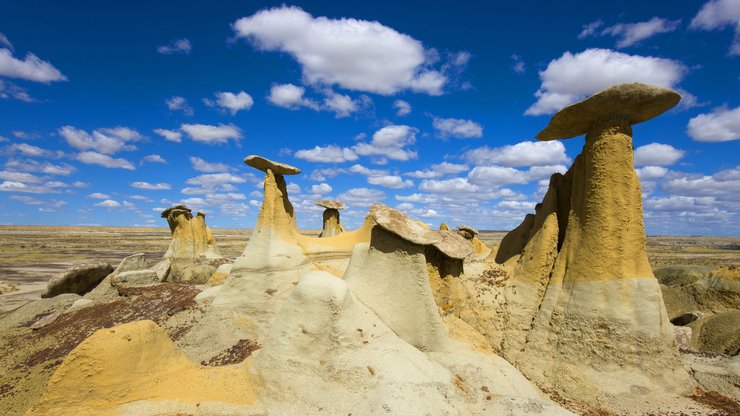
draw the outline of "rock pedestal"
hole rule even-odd
[[[339,211],[347,207],[344,204],[338,201],[328,200],[321,200],[314,203],[317,205],[325,208],[323,215],[323,222],[322,231],[319,236],[321,238],[332,237],[340,234],[344,232],[343,228],[340,221],[340,215]]]
[[[192,281],[203,283],[207,280],[218,265],[222,258],[218,251],[212,232],[206,225],[204,213],[198,212],[194,218],[190,209],[183,205],[179,205],[162,211],[161,217],[167,219],[172,235],[172,240],[168,249],[164,256],[164,260],[169,260],[171,264],[167,280],[172,281]]]
[[[520,365],[525,374],[545,384],[554,385],[567,394],[582,391],[616,396],[629,393],[630,387],[647,390],[679,388],[688,379],[678,360],[673,328],[668,319],[658,283],[654,277],[647,259],[640,184],[634,169],[631,125],[654,117],[677,103],[680,97],[671,91],[642,84],[624,84],[607,89],[584,101],[561,110],[537,137],[541,140],[565,138],[586,133],[585,147],[565,175],[554,174],[547,192],[535,215],[528,215],[523,224],[504,238],[495,260],[513,266],[513,277],[504,288],[507,302],[502,350],[507,357]]]

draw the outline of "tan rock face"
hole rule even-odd
[[[546,383],[553,383],[566,393],[584,395],[585,385],[601,394],[625,381],[616,376],[611,387],[592,375],[615,364],[649,380],[645,388],[677,388],[688,376],[677,363],[673,326],[669,322],[657,280],[653,276],[647,257],[640,184],[634,170],[631,124],[647,120],[675,105],[680,97],[671,91],[641,84],[625,84],[607,89],[584,101],[563,109],[554,116],[549,126],[537,136],[542,140],[571,137],[587,132],[585,146],[565,175],[553,174],[547,192],[535,215],[528,215],[522,224],[504,238],[496,258],[497,263],[514,262],[513,275],[505,287],[506,307],[502,349],[509,358],[521,364],[525,374]]]
[[[583,152],[574,162],[571,186],[572,192],[570,212],[564,240],[558,258],[553,278],[562,281],[582,281],[615,279],[631,277],[653,277],[645,249],[646,239],[644,230],[640,184],[634,170],[631,129],[626,120],[612,119],[595,124],[587,137]]]
[[[220,258],[211,230],[205,225],[205,214],[199,212],[194,218],[192,215],[192,211],[183,205],[175,206],[162,211],[161,217],[166,219],[170,228],[173,238],[169,248],[164,257],[179,260],[195,260],[199,258],[203,255],[207,257]]]
[[[322,215],[323,221],[322,231],[319,236],[321,238],[332,237],[340,234],[343,232],[343,228],[341,224],[339,211],[336,209],[328,208],[324,210]]]
[[[210,264],[222,258],[216,246],[215,240],[211,231],[205,224],[205,214],[198,212],[194,218],[190,209],[183,205],[179,205],[165,210],[161,214],[167,221],[172,234],[172,241],[163,258],[171,262],[169,274],[167,278],[171,281],[190,280],[205,282],[219,264]]]
[[[334,200],[318,200],[314,204],[326,208],[323,214],[323,222],[322,231],[319,236],[321,238],[332,237],[340,234],[344,231],[341,223],[339,210],[345,209],[346,207],[342,202]]]

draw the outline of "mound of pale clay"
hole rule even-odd
[[[242,363],[217,367],[206,367],[196,364],[183,354],[157,325],[150,321],[140,321],[99,330],[72,351],[51,378],[41,398],[29,411],[29,415],[148,415],[171,414],[212,415],[298,414],[311,415],[334,414],[372,415],[380,414],[529,415],[566,415],[571,414],[553,403],[506,361],[489,353],[476,351],[464,343],[448,339],[448,347],[434,352],[424,352],[405,342],[367,307],[355,298],[346,282],[324,272],[313,272],[304,276],[281,307],[264,337],[261,349]]]
[[[163,258],[170,261],[170,269],[166,279],[170,281],[192,281],[204,284],[221,263],[222,258],[218,251],[212,232],[205,224],[205,214],[200,212],[193,218],[192,211],[182,204],[162,211],[161,217],[167,219],[172,235],[172,241]]]
[[[254,359],[254,364],[267,387],[267,396],[262,400],[270,414],[307,414],[366,415],[389,414],[447,414],[472,415],[495,414],[523,415],[528,414],[558,415],[570,413],[550,402],[516,370],[503,360],[493,355],[477,352],[465,345],[449,341],[454,347],[427,354],[405,342],[360,300],[353,295],[352,286],[325,272],[314,272],[304,276],[275,318],[261,349]],[[436,310],[426,310],[431,314],[436,314]],[[438,336],[446,337],[446,330]]]
[[[696,281],[707,279],[712,271],[712,267],[704,266],[675,265],[677,266],[669,266],[656,269],[653,270],[655,276],[661,285],[672,286],[691,284],[698,282]]]
[[[696,320],[688,324],[692,331],[692,348],[699,351],[713,352],[728,355],[736,355],[740,354],[740,310],[734,310],[705,318]]]
[[[249,361],[242,364],[215,368],[201,366],[191,361],[177,348],[164,331],[151,321],[140,321],[99,330],[69,353],[62,364],[50,379],[46,389],[39,402],[28,411],[27,415],[62,415],[169,414],[174,411],[201,414],[223,415],[234,414],[255,402],[255,383],[249,377]]]
[[[110,273],[115,270],[110,264],[104,263],[98,263],[96,264],[84,264],[71,267],[65,271],[52,277],[48,282],[46,290],[41,296],[44,298],[49,298],[64,293],[84,294],[93,288]]]

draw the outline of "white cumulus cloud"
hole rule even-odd
[[[510,167],[494,166],[477,166],[470,171],[468,175],[468,180],[473,184],[483,186],[496,186],[510,184],[524,184],[528,182],[529,178],[525,172]]]
[[[170,111],[179,111],[187,116],[191,116],[195,113],[193,109],[185,98],[180,96],[173,96],[164,100],[167,107]]]
[[[631,55],[606,49],[588,49],[580,53],[565,52],[562,56],[551,61],[545,69],[539,73],[542,84],[535,94],[537,101],[525,111],[525,115],[540,115],[553,113],[561,108],[612,85],[630,82],[641,82],[668,88],[674,88],[680,82],[687,70],[686,66],[679,61],[663,58],[649,56]]]
[[[136,130],[124,127],[104,128],[96,129],[89,133],[81,129],[78,129],[72,126],[64,126],[59,129],[59,133],[69,145],[81,151],[88,150],[110,155],[122,151],[135,150],[137,147],[129,143],[143,140],[146,138]]]
[[[649,20],[635,23],[621,23],[606,27],[597,32],[597,30],[603,23],[601,20],[584,26],[583,30],[579,36],[579,39],[596,35],[618,37],[617,48],[623,48],[628,47],[661,33],[667,33],[675,31],[679,26],[681,20],[672,20],[656,17],[654,17]]]
[[[155,133],[161,136],[166,140],[179,143],[180,141],[181,143],[182,133],[177,131],[157,128],[153,130]]]
[[[447,162],[443,162],[438,164],[433,164],[430,169],[422,170],[406,173],[405,175],[421,179],[430,179],[439,177],[448,174],[455,174],[467,171],[469,166],[462,164],[456,164]]]
[[[194,169],[201,172],[225,172],[231,169],[229,166],[223,163],[210,163],[198,157],[190,157],[189,159],[193,168]]]
[[[379,186],[396,189],[402,189],[409,188],[414,186],[414,182],[410,180],[403,178],[397,175],[383,175],[381,176],[369,176],[367,180],[369,184]]]
[[[385,158],[398,161],[405,161],[417,158],[417,152],[404,148],[415,143],[417,130],[407,125],[390,125],[382,128],[374,133],[370,143],[363,142],[356,145],[351,149],[356,153],[363,156],[369,156],[380,157],[382,162]]]
[[[692,29],[715,30],[730,26],[734,28],[734,38],[729,53],[731,55],[740,55],[740,1],[734,0],[713,0],[706,3],[692,20],[690,26]]]
[[[166,164],[167,162],[162,156],[155,154],[151,154],[153,155],[149,155],[145,156],[142,160],[142,163],[157,163]]]
[[[198,124],[182,124],[180,129],[184,132],[194,141],[207,144],[221,144],[228,143],[229,140],[233,140],[237,143],[242,137],[242,133],[240,128],[232,124],[225,125],[225,124],[214,125]]]
[[[328,163],[340,163],[357,160],[358,158],[357,154],[348,148],[344,148],[334,145],[329,145],[323,147],[319,146],[309,149],[299,150],[295,152],[294,157],[311,162]]]
[[[397,109],[396,115],[399,116],[403,116],[407,115],[411,113],[412,109],[411,105],[406,101],[402,100],[398,99],[400,100],[396,100],[393,104],[393,108]]]
[[[442,137],[467,138],[480,138],[483,134],[483,129],[481,125],[475,121],[455,118],[443,118],[433,117],[433,127],[439,132]]]
[[[527,141],[509,145],[496,148],[492,148],[485,146],[478,148],[472,149],[464,153],[464,157],[473,164],[478,165],[496,164],[509,167],[530,166],[538,166],[553,165],[565,163],[569,163],[570,159],[565,152],[565,147],[561,141]]]
[[[191,42],[187,38],[173,40],[166,45],[158,46],[157,51],[161,54],[169,55],[174,54],[182,54],[189,55],[192,50],[192,46]]]
[[[634,156],[635,166],[645,166],[647,165],[662,166],[673,165],[684,156],[685,152],[670,145],[657,143],[651,143],[639,147],[635,149]]]
[[[301,64],[304,83],[315,85],[338,85],[345,89],[371,92],[386,95],[393,94],[400,90],[409,89],[434,95],[441,94],[446,78],[440,72],[426,68],[427,54],[422,43],[380,23],[348,18],[334,19],[323,17],[314,17],[297,7],[282,6],[260,11],[253,15],[239,19],[232,26],[237,36],[249,39],[256,48],[269,51],[282,51],[290,54]]]
[[[139,182],[134,182],[130,183],[131,186],[138,189],[147,190],[165,190],[172,189],[170,185],[166,183],[158,183],[154,184],[147,182],[141,181],[137,181]]]
[[[111,156],[93,151],[85,151],[77,154],[75,158],[79,161],[86,164],[92,164],[102,166],[108,168],[119,168],[129,170],[134,170],[135,168],[133,164],[125,159],[121,158],[112,158]]]
[[[691,119],[688,124],[687,131],[688,135],[697,141],[708,142],[720,142],[736,140],[740,139],[740,106],[733,109],[721,107],[708,114],[701,114]]]
[[[242,110],[250,110],[254,103],[253,98],[247,93],[243,91],[236,92],[238,93],[226,92],[215,92],[216,99],[215,103],[220,107],[229,111],[233,115]]]
[[[319,104],[311,99],[304,98],[305,88],[290,84],[273,84],[267,98],[269,102],[277,106],[290,109],[297,109],[301,107],[305,107],[317,110],[319,109]]]
[[[325,183],[319,183],[321,184],[312,185],[311,188],[311,193],[314,194],[325,194],[330,193],[333,189],[329,184]]]
[[[62,73],[49,62],[42,60],[32,53],[27,53],[23,60],[18,59],[13,56],[11,49],[4,48],[0,48],[0,76],[44,83],[49,83],[57,81],[65,81],[68,79]]]
[[[352,188],[339,195],[338,199],[350,205],[354,205],[362,207],[368,206],[374,203],[382,202],[386,197],[385,193],[379,190],[367,188]]]

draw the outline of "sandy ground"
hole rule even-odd
[[[38,299],[50,277],[75,264],[90,262],[109,262],[115,266],[122,258],[135,253],[145,252],[152,262],[162,257],[170,241],[169,229],[163,228],[60,227],[20,226],[0,226],[0,315],[17,308],[31,300]],[[681,237],[649,236],[648,241],[648,253],[653,268],[682,264],[718,267],[731,264],[740,265],[740,237]],[[220,252],[225,256],[233,259],[241,254],[252,230],[237,230],[213,229]],[[506,233],[482,231],[480,238],[490,246],[496,246]],[[306,234],[316,234],[316,231],[307,231]]]

